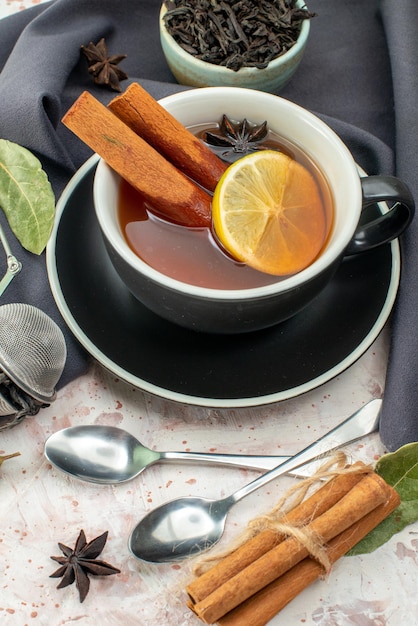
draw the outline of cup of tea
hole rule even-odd
[[[414,201],[407,185],[394,176],[362,176],[349,150],[331,128],[307,110],[281,97],[252,89],[229,87],[209,87],[180,92],[160,100],[160,104],[182,123],[198,136],[217,125],[224,115],[233,120],[247,120],[256,125],[267,122],[269,130],[269,148],[283,149],[309,169],[323,192],[324,206],[330,226],[328,235],[320,253],[310,265],[293,275],[276,276],[252,269],[230,257],[218,244],[211,228],[187,228],[150,215],[138,194],[100,158],[95,175],[93,195],[96,214],[110,258],[121,279],[136,298],[156,314],[178,325],[201,332],[230,334],[255,331],[280,323],[301,311],[325,288],[346,255],[359,254],[397,238],[408,226],[414,216]],[[376,202],[383,203],[380,216],[369,222],[362,218],[363,207]]]

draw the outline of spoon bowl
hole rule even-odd
[[[136,526],[130,536],[129,549],[136,558],[156,563],[164,563],[178,561],[201,553],[209,549],[221,539],[229,510],[234,504],[260,487],[286,473],[335,449],[358,439],[376,430],[378,425],[381,400],[372,400],[353,415],[312,444],[290,459],[251,482],[226,498],[218,500],[210,500],[198,497],[179,498],[166,503],[147,514]]]
[[[68,474],[89,482],[105,484],[115,484],[125,482],[137,476],[146,468],[160,459],[160,453],[152,451],[141,444],[129,433],[119,428],[108,426],[86,425],[66,428],[51,435],[45,445],[45,456],[55,467]]]
[[[229,508],[233,505],[227,500],[215,500],[198,497],[184,497],[170,502],[151,511],[136,527],[130,536],[130,550],[137,558],[154,563],[174,562],[210,548],[217,543],[223,533]],[[169,555],[169,550],[173,551]]]

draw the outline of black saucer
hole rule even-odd
[[[68,326],[88,352],[106,368],[127,382],[162,397],[190,404],[217,407],[253,406],[290,398],[315,388],[342,372],[363,354],[376,338],[387,320],[395,299],[399,280],[400,256],[397,242],[344,261],[331,283],[309,307],[292,319],[271,329],[238,336],[223,336],[200,334],[173,325],[150,312],[133,297],[116,274],[107,255],[93,208],[92,183],[97,160],[94,155],[76,174],[65,190],[57,206],[57,223],[47,251],[48,272],[52,290],[58,306]],[[378,215],[380,209],[375,206],[368,209]]]

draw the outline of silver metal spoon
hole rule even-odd
[[[54,467],[68,474],[84,481],[102,484],[116,484],[128,481],[136,477],[147,468],[158,462],[197,462],[201,464],[214,464],[247,468],[263,471],[272,469],[290,458],[285,456],[265,456],[188,452],[160,452],[149,449],[128,432],[116,427],[100,425],[85,425],[66,428],[56,432],[46,441],[44,454]],[[297,474],[303,476],[308,474],[308,465]]]
[[[129,544],[130,551],[138,559],[158,563],[177,561],[206,551],[219,541],[223,533],[228,512],[233,505],[243,498],[270,481],[325,453],[356,440],[377,429],[378,425],[381,400],[373,400],[318,440],[284,463],[256,479],[226,498],[215,500],[198,497],[189,497],[179,498],[166,503],[155,509],[145,516],[134,529],[130,537]]]

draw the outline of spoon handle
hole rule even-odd
[[[261,455],[248,455],[212,453],[188,452],[176,451],[174,452],[160,452],[160,456],[159,461],[168,462],[197,462],[210,465],[214,464],[217,465],[229,466],[259,470],[270,470],[287,461],[291,457],[285,456]]]
[[[170,452],[160,452],[158,461],[163,462],[171,462],[175,463],[182,462],[197,462],[201,464],[226,466],[263,471],[263,472],[271,470],[288,461],[292,457],[288,456],[283,456],[263,455],[265,456],[212,453],[188,452],[179,451]],[[321,461],[312,461],[290,472],[291,475],[301,478],[305,478],[313,475],[320,465]]]
[[[376,399],[369,402],[339,425],[327,433],[319,439],[288,460],[272,470],[264,474],[240,489],[230,496],[224,499],[224,503],[229,506],[235,503],[265,484],[276,478],[297,468],[301,465],[314,460],[324,454],[358,439],[377,430],[379,422],[379,417],[382,399]]]

